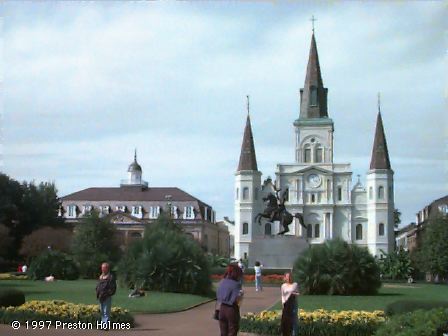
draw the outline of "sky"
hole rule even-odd
[[[125,177],[136,147],[144,178],[152,186],[176,186],[213,206],[219,219],[226,215],[234,219],[233,203],[234,175],[238,163],[246,115],[246,95],[250,95],[251,117],[259,170],[263,172],[263,178],[274,176],[276,164],[294,162],[294,121],[299,116],[299,89],[303,87],[311,37],[311,15],[316,16],[315,31],[323,80],[328,90],[328,112],[335,125],[334,162],[352,164],[353,182],[359,173],[363,183],[370,162],[377,110],[377,93],[381,91],[381,107],[392,167],[395,173],[395,205],[402,213],[403,225],[415,220],[415,213],[435,199],[448,194],[448,70],[448,31],[447,27],[448,7],[445,2],[293,2],[287,1],[261,2],[18,2],[2,2],[0,80],[2,141],[0,170],[18,181],[55,181],[60,197],[85,188],[118,186]]]

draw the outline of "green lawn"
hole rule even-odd
[[[46,283],[42,281],[22,280],[0,280],[0,288],[11,287],[21,290],[25,293],[26,301],[35,300],[63,300],[74,303],[97,304],[95,292],[96,280],[58,281],[51,283]],[[171,293],[151,292],[147,292],[145,297],[139,298],[128,298],[129,291],[123,288],[118,287],[116,294],[113,298],[113,306],[119,306],[133,312],[160,313],[179,311],[200,303],[207,301],[209,298],[195,295]]]
[[[393,283],[390,284],[384,284],[380,290],[378,295],[372,296],[334,296],[312,295],[304,295],[298,297],[298,304],[300,309],[309,310],[321,309],[332,310],[363,310],[367,311],[380,310],[384,310],[388,304],[395,301],[408,299],[413,300],[431,300],[444,301],[448,300],[448,285],[422,284],[414,284],[410,285]],[[280,301],[270,309],[277,310],[281,309],[281,303]]]

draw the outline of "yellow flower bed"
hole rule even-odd
[[[379,310],[371,312],[350,310],[346,311],[328,311],[323,309],[319,309],[314,311],[306,311],[300,310],[298,315],[301,323],[324,322],[324,323],[333,324],[349,325],[357,323],[379,323],[384,322],[386,318],[384,312]],[[246,318],[258,321],[273,321],[281,318],[281,311],[263,311],[258,314],[249,313],[245,315]]]
[[[0,280],[27,280],[28,278],[28,276],[26,275],[16,275],[8,273],[0,273]]]
[[[99,305],[93,305],[77,304],[66,302],[61,300],[43,301],[35,301],[37,300],[27,302],[20,306],[16,307],[9,307],[5,309],[8,311],[32,311],[36,313],[43,314],[50,316],[58,317],[63,318],[75,318],[91,316],[91,315],[99,313]],[[128,311],[119,307],[112,307],[111,314],[112,316],[117,315],[115,316],[126,314],[128,313]]]

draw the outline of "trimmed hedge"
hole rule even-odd
[[[0,307],[19,306],[25,303],[25,297],[23,292],[22,291],[10,288],[3,288],[5,289],[0,289]]]
[[[411,312],[421,309],[422,310],[429,310],[437,308],[448,308],[448,301],[434,301],[428,300],[424,301],[420,300],[400,300],[389,304],[386,306],[385,313],[389,316],[391,316]]]
[[[423,336],[442,336],[443,334],[448,332],[448,309],[434,309],[429,311],[419,310],[412,312],[394,316],[385,324],[376,331],[375,336],[416,336],[414,335]]]

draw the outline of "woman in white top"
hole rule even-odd
[[[299,295],[298,288],[298,284],[292,281],[292,274],[288,271],[285,275],[285,283],[282,284],[281,289],[282,304],[283,308],[282,310],[281,327],[282,336],[298,336],[298,308],[296,298],[297,295]]]
[[[258,261],[256,261],[255,264],[254,268],[255,274],[255,279],[256,291],[262,291],[262,269],[263,265]]]

